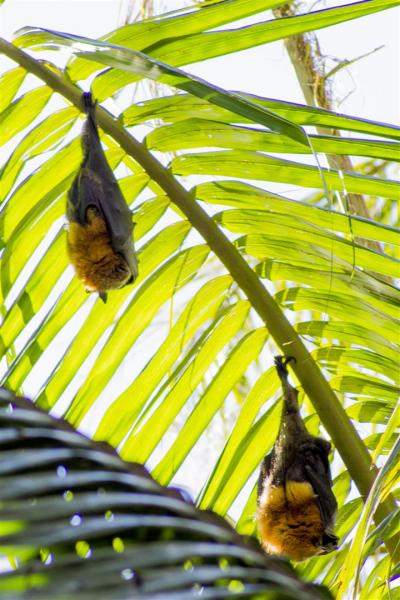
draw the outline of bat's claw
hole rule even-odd
[[[93,100],[92,93],[90,92],[84,92],[82,95],[83,104],[86,112],[95,106],[95,102]]]
[[[106,303],[107,301],[107,293],[105,292],[99,292],[99,298],[103,301],[101,302]]]
[[[278,355],[280,356],[274,356],[274,361],[277,372],[281,380],[287,380],[288,374],[287,366],[289,362],[296,362],[296,361],[295,357],[291,356],[286,357]]]

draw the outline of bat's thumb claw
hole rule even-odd
[[[99,292],[99,298],[104,302],[102,303],[106,303],[107,301],[107,293],[105,292]]]

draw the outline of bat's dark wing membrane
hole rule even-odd
[[[326,450],[317,442],[321,441],[317,439],[313,441],[314,447],[306,451],[304,464],[305,474],[312,486],[317,497],[316,499],[320,508],[321,518],[325,528],[332,528],[337,508],[337,502],[332,490],[331,485],[332,485],[330,471]]]
[[[265,456],[261,464],[257,487],[257,503],[259,503],[260,498],[262,494],[264,486],[264,481],[268,476],[270,472],[272,460],[272,453],[268,454],[270,455]]]
[[[87,224],[87,209],[94,206],[100,214],[103,215],[102,205],[105,203],[103,196],[104,192],[99,178],[91,172],[82,167],[78,173],[68,193],[67,208],[67,217],[69,221],[76,222],[83,226]]]

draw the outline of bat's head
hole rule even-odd
[[[338,548],[338,544],[339,538],[333,534],[328,532],[324,532],[322,538],[319,551],[318,554],[323,555],[331,552],[337,549]]]

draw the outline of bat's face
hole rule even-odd
[[[85,285],[85,292],[90,293],[96,292],[99,293],[121,288],[128,284],[132,278],[131,273],[127,264],[119,254],[111,253],[104,256],[101,261],[93,261],[89,258],[82,264],[82,260],[78,265],[74,265],[78,276]]]
[[[84,276],[79,277],[77,272],[78,277],[82,280],[85,285],[85,289],[86,293],[98,293],[101,300],[105,303],[107,302],[107,291],[121,288],[128,284],[133,282],[133,278],[126,264],[119,270],[119,274],[124,276],[119,278],[120,277],[113,275],[110,279],[109,275],[110,271],[109,265],[104,274],[100,273],[97,265],[94,273],[95,277],[89,275],[93,271],[89,268],[85,270]]]
[[[318,554],[322,555],[327,554],[337,549],[339,540],[339,538],[332,533],[324,532],[322,539],[319,544],[320,548]]]

